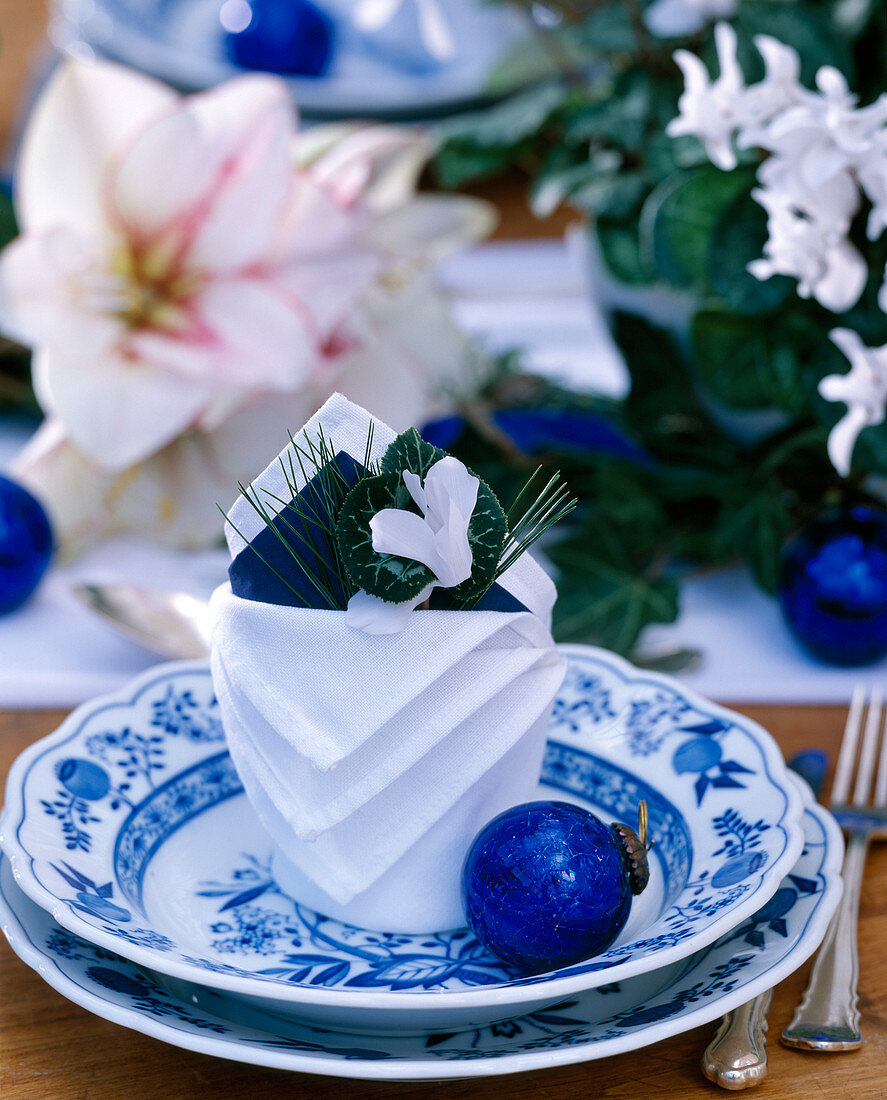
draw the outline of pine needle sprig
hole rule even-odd
[[[546,484],[517,520],[512,520],[522,499],[528,494],[540,471],[540,466],[530,477],[519,493],[508,512],[510,532],[502,553],[496,575],[497,579],[518,560],[520,556],[548,530],[572,512],[578,504],[578,500],[572,497],[559,472],[554,473]]]
[[[310,606],[302,593],[297,589],[253,546],[249,544],[256,555],[259,559],[292,593],[298,597],[305,606]],[[221,505],[217,504],[216,507],[222,515],[226,523],[230,525],[246,544],[249,542],[241,530],[230,519]]]
[[[311,585],[331,609],[342,609],[341,602],[335,599],[325,578],[315,574],[309,566],[307,561],[277,527],[274,522],[280,514],[270,511],[260,498],[253,485],[246,486],[239,482],[238,487],[241,494],[263,521]],[[265,565],[269,567],[291,592],[297,593],[297,589],[277,570],[265,559],[258,555]],[[296,532],[299,538],[305,543],[314,559],[323,569],[328,568],[317,553],[317,548],[313,546],[300,534]],[[280,522],[289,528],[294,529],[282,516]],[[273,495],[266,491],[266,495],[271,499]],[[251,544],[253,551],[258,553]]]
[[[278,495],[265,488],[239,483],[237,489],[272,533],[325,605],[334,610],[344,610],[355,590],[344,567],[336,532],[337,515],[352,486],[335,462],[336,448],[320,427],[316,438],[310,438],[304,432],[298,440],[290,433],[290,449],[279,461],[289,499]],[[310,606],[303,593],[252,546],[258,557],[303,604]],[[376,467],[371,462],[373,427],[371,422],[365,448],[365,466],[372,475]],[[302,491],[310,482],[311,492]]]

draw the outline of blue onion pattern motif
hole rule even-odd
[[[114,884],[110,882],[100,885],[68,863],[63,868],[53,863],[54,870],[76,891],[75,900],[69,902],[71,908],[100,918],[113,923],[128,922],[132,919],[130,911],[112,902]]]
[[[787,918],[801,898],[814,896],[821,892],[821,885],[812,879],[791,873],[769,901],[767,902],[746,921],[742,922],[728,939],[741,939],[746,943],[761,950],[765,945],[767,930],[785,939],[788,934]]]
[[[56,775],[64,787],[77,797],[92,801],[96,801],[105,797],[111,786],[110,778],[104,768],[88,760],[77,758],[69,758],[59,762],[55,768]]]
[[[678,747],[671,760],[677,774],[694,774],[698,776],[694,785],[697,805],[701,805],[703,799],[709,788],[742,788],[746,786],[737,776],[753,774],[753,770],[734,760],[725,760],[721,744],[713,738],[724,731],[724,723],[714,722],[711,729],[695,727],[684,727],[684,732],[693,732],[695,736]]]
[[[673,755],[673,764],[677,774],[694,773],[703,773],[720,762],[722,755],[722,748],[714,739],[698,737],[682,744]]]
[[[199,1029],[221,1034],[227,1033],[230,1029],[220,1022],[191,1012],[184,1004],[171,997],[146,973],[140,970],[128,967],[124,960],[111,955],[110,960],[118,965],[91,965],[86,970],[86,976],[97,985],[112,992],[129,997],[134,1008],[156,1018],[169,1017]]]
[[[766,862],[766,855],[761,851],[754,851],[733,858],[724,863],[713,875],[711,881],[713,886],[717,888],[723,888],[735,885],[763,867]]]
[[[92,826],[101,824],[103,819],[97,811],[97,804],[104,802],[112,812],[135,810],[138,799],[156,788],[156,781],[167,766],[167,738],[177,738],[199,744],[224,741],[224,733],[218,714],[218,703],[210,685],[209,700],[188,687],[180,688],[166,676],[162,692],[150,702],[150,718],[144,731],[126,724],[89,733],[82,740],[82,746],[93,759],[71,756],[58,761],[52,769],[61,786],[54,799],[40,799],[44,813],[59,820],[67,850],[90,853],[92,845]]]

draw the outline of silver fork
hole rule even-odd
[[[880,688],[872,689],[861,746],[858,750],[866,693],[863,685],[857,685],[853,694],[833,783],[830,807],[848,837],[842,873],[844,888],[841,900],[818,953],[807,988],[791,1023],[782,1033],[782,1042],[788,1046],[819,1051],[844,1051],[858,1049],[862,1043],[857,1004],[858,961],[857,928],[860,889],[869,839],[887,834],[887,738],[881,730],[882,692]]]
[[[701,1065],[704,1076],[725,1090],[740,1090],[755,1087],[767,1076],[768,1068],[766,1037],[768,1026],[767,1014],[770,1006],[773,992],[772,987],[722,1017],[715,1034],[703,1054]],[[788,762],[789,769],[808,781],[815,798],[819,799],[827,761],[824,753],[813,748],[796,753]]]

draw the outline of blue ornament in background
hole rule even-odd
[[[552,407],[501,408],[492,414],[493,424],[511,440],[520,450],[529,455],[540,455],[550,451],[592,453],[617,457],[646,466],[653,465],[652,457],[603,415],[589,410]],[[450,415],[425,424],[420,433],[425,440],[447,451],[457,443],[464,433],[466,422],[460,415]]]
[[[223,30],[223,42],[229,58],[237,65],[243,68],[297,76],[319,77],[325,74],[332,58],[334,46],[334,25],[329,16],[309,0],[225,0],[219,15]]]
[[[42,505],[23,487],[0,475],[0,615],[18,607],[34,592],[47,569],[53,550],[53,537],[50,524]]]
[[[795,636],[809,653],[828,664],[847,666],[863,665],[881,658],[887,651],[887,513],[868,507],[859,506],[827,513],[805,528],[788,543],[784,552],[778,598],[786,621]]]
[[[541,972],[566,966],[601,952],[615,939],[629,917],[632,894],[642,892],[648,877],[645,849],[633,831],[622,825],[607,826],[594,815],[572,803],[540,801],[514,807],[497,816],[480,831],[466,858],[462,875],[463,899],[468,923],[481,943],[501,960],[524,971]]]

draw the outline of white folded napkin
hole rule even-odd
[[[550,706],[563,677],[565,663],[550,638],[550,614],[555,594],[551,580],[526,554],[499,581],[527,610],[503,611],[414,611],[402,633],[375,636],[345,624],[345,611],[285,606],[241,598],[223,584],[213,596],[213,674],[231,754],[248,796],[279,850],[274,866],[279,882],[304,902],[337,918],[390,931],[424,931],[462,924],[458,882],[463,858],[477,830],[500,810],[531,797],[538,778]],[[321,425],[335,448],[363,462],[369,415],[336,395],[303,430],[310,436]],[[231,510],[230,548],[235,555],[265,526],[241,499]],[[277,461],[254,484],[285,498],[285,479]],[[373,450],[383,453],[394,434],[377,422]]]

